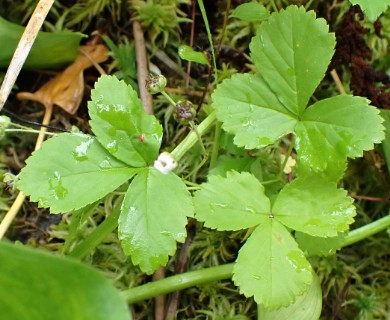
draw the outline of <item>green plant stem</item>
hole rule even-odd
[[[343,242],[342,247],[348,246],[365,239],[371,236],[388,228],[390,228],[390,215],[384,217],[352,231],[348,233]]]
[[[217,71],[216,73],[217,68],[216,61],[216,57],[213,42],[209,24],[208,21],[207,16],[204,5],[203,0],[198,0],[198,3],[202,16],[206,29],[211,50],[212,57],[213,63],[214,72],[214,76],[216,79],[217,75]],[[215,78],[216,84],[218,82]]]
[[[278,9],[276,5],[274,0],[269,1],[271,2],[271,6],[272,6],[275,12],[278,12]]]
[[[39,130],[29,129],[5,129],[5,132],[19,132],[30,133],[34,133],[39,134],[40,132]],[[59,135],[56,133],[46,132],[43,134],[50,136],[54,136]]]
[[[198,135],[201,136],[209,131],[216,122],[216,117],[215,112],[212,112],[209,116],[202,121],[197,127],[198,134],[197,132],[191,131],[186,137],[171,153],[172,156],[178,161],[182,158],[187,151],[198,141]]]
[[[209,169],[211,169],[214,167],[215,167],[218,157],[219,152],[219,147],[221,132],[221,123],[217,123],[215,127],[214,140],[213,147],[211,155]]]
[[[110,215],[99,225],[91,232],[87,238],[86,238],[77,246],[70,252],[69,256],[78,259],[82,259],[87,255],[94,249],[111,233],[117,228],[118,224],[118,217],[119,219],[121,204],[115,206]]]
[[[129,303],[133,303],[151,298],[171,292],[185,289],[194,286],[225,279],[229,279],[232,277],[233,267],[234,264],[232,263],[195,271],[187,272],[152,282],[133,288],[121,292],[122,297]]]
[[[161,91],[161,93],[170,103],[172,105],[176,108],[176,103],[167,92],[163,91]]]
[[[205,284],[211,282],[231,278],[233,271],[233,264],[226,264],[215,267],[184,273],[149,283],[133,288],[126,290],[121,293],[122,297],[129,303],[133,303],[148,299],[171,292],[185,289],[197,285]],[[347,235],[343,244],[342,247],[348,246],[371,236],[390,227],[390,215],[389,215],[360,228],[352,231]]]

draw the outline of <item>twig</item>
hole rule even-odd
[[[153,114],[153,99],[151,94],[147,90],[146,85],[146,81],[149,75],[147,55],[146,49],[145,42],[142,29],[138,21],[133,21],[133,32],[135,44],[136,53],[137,71],[137,76],[139,88],[140,98],[142,102],[145,112],[149,114]],[[165,312],[165,295],[155,297],[155,320],[163,320]],[[165,276],[165,268],[161,268],[155,272],[153,276],[153,281],[163,279]]]
[[[164,295],[160,295],[162,296],[157,296],[155,299],[155,320],[164,320],[165,310],[165,306],[166,296]],[[165,269],[164,267],[160,267],[153,275],[152,280],[155,281],[160,280],[165,278]]]
[[[32,15],[20,40],[9,66],[0,91],[0,110],[3,108],[4,104],[8,97],[20,71],[28,55],[40,29],[50,9],[54,2],[54,0],[41,0],[38,4]],[[22,192],[20,192],[9,210],[0,224],[0,239],[2,239],[24,202],[25,196]],[[36,143],[35,150],[39,149],[47,129],[42,126]],[[46,108],[43,123],[48,124],[51,117],[52,108]]]
[[[50,9],[54,2],[54,0],[40,0],[33,13],[28,23],[16,49],[5,76],[0,90],[0,110],[2,109],[10,93],[15,82],[36,38],[41,27]]]
[[[153,114],[153,103],[152,96],[147,90],[145,85],[149,74],[148,67],[148,63],[145,42],[141,26],[138,21],[133,21],[133,32],[135,44],[136,53],[137,71],[137,76],[139,88],[140,96],[144,109],[148,114]]]
[[[180,274],[185,272],[187,268],[188,254],[188,250],[191,243],[195,234],[195,224],[190,221],[187,227],[187,237],[185,242],[182,246],[179,253],[175,269],[175,274]],[[169,297],[169,303],[167,307],[166,315],[165,320],[173,320],[177,318],[177,310],[179,306],[181,291],[176,291],[171,293]]]
[[[341,94],[345,95],[346,93],[346,92],[342,83],[338,75],[336,70],[334,68],[330,73],[337,87]]]
[[[106,73],[104,69],[84,50],[80,47],[79,50],[82,54],[84,54],[96,69],[100,74],[101,75],[105,75]]]

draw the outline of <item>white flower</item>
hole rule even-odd
[[[166,152],[162,152],[158,157],[158,158],[154,163],[154,167],[162,173],[165,174],[167,174],[177,167],[177,162],[170,153]]]

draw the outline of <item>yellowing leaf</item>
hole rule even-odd
[[[89,68],[94,62],[99,63],[105,61],[108,57],[108,49],[102,45],[95,45],[93,46],[82,46],[77,57],[74,62],[63,71],[59,73],[42,86],[40,89],[33,93],[27,92],[21,92],[17,94],[17,97],[22,100],[31,100],[39,102],[47,108],[51,108],[53,105],[57,105],[69,113],[71,114],[75,114],[82,100],[84,89],[84,80],[83,73],[84,69]]]

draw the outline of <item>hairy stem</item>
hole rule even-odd
[[[198,134],[194,132],[195,131],[191,131],[186,137],[171,153],[174,158],[178,161],[182,158],[187,151],[198,141],[198,135],[201,136],[208,132],[216,122],[216,117],[215,112],[213,112],[197,126],[197,128]]]

